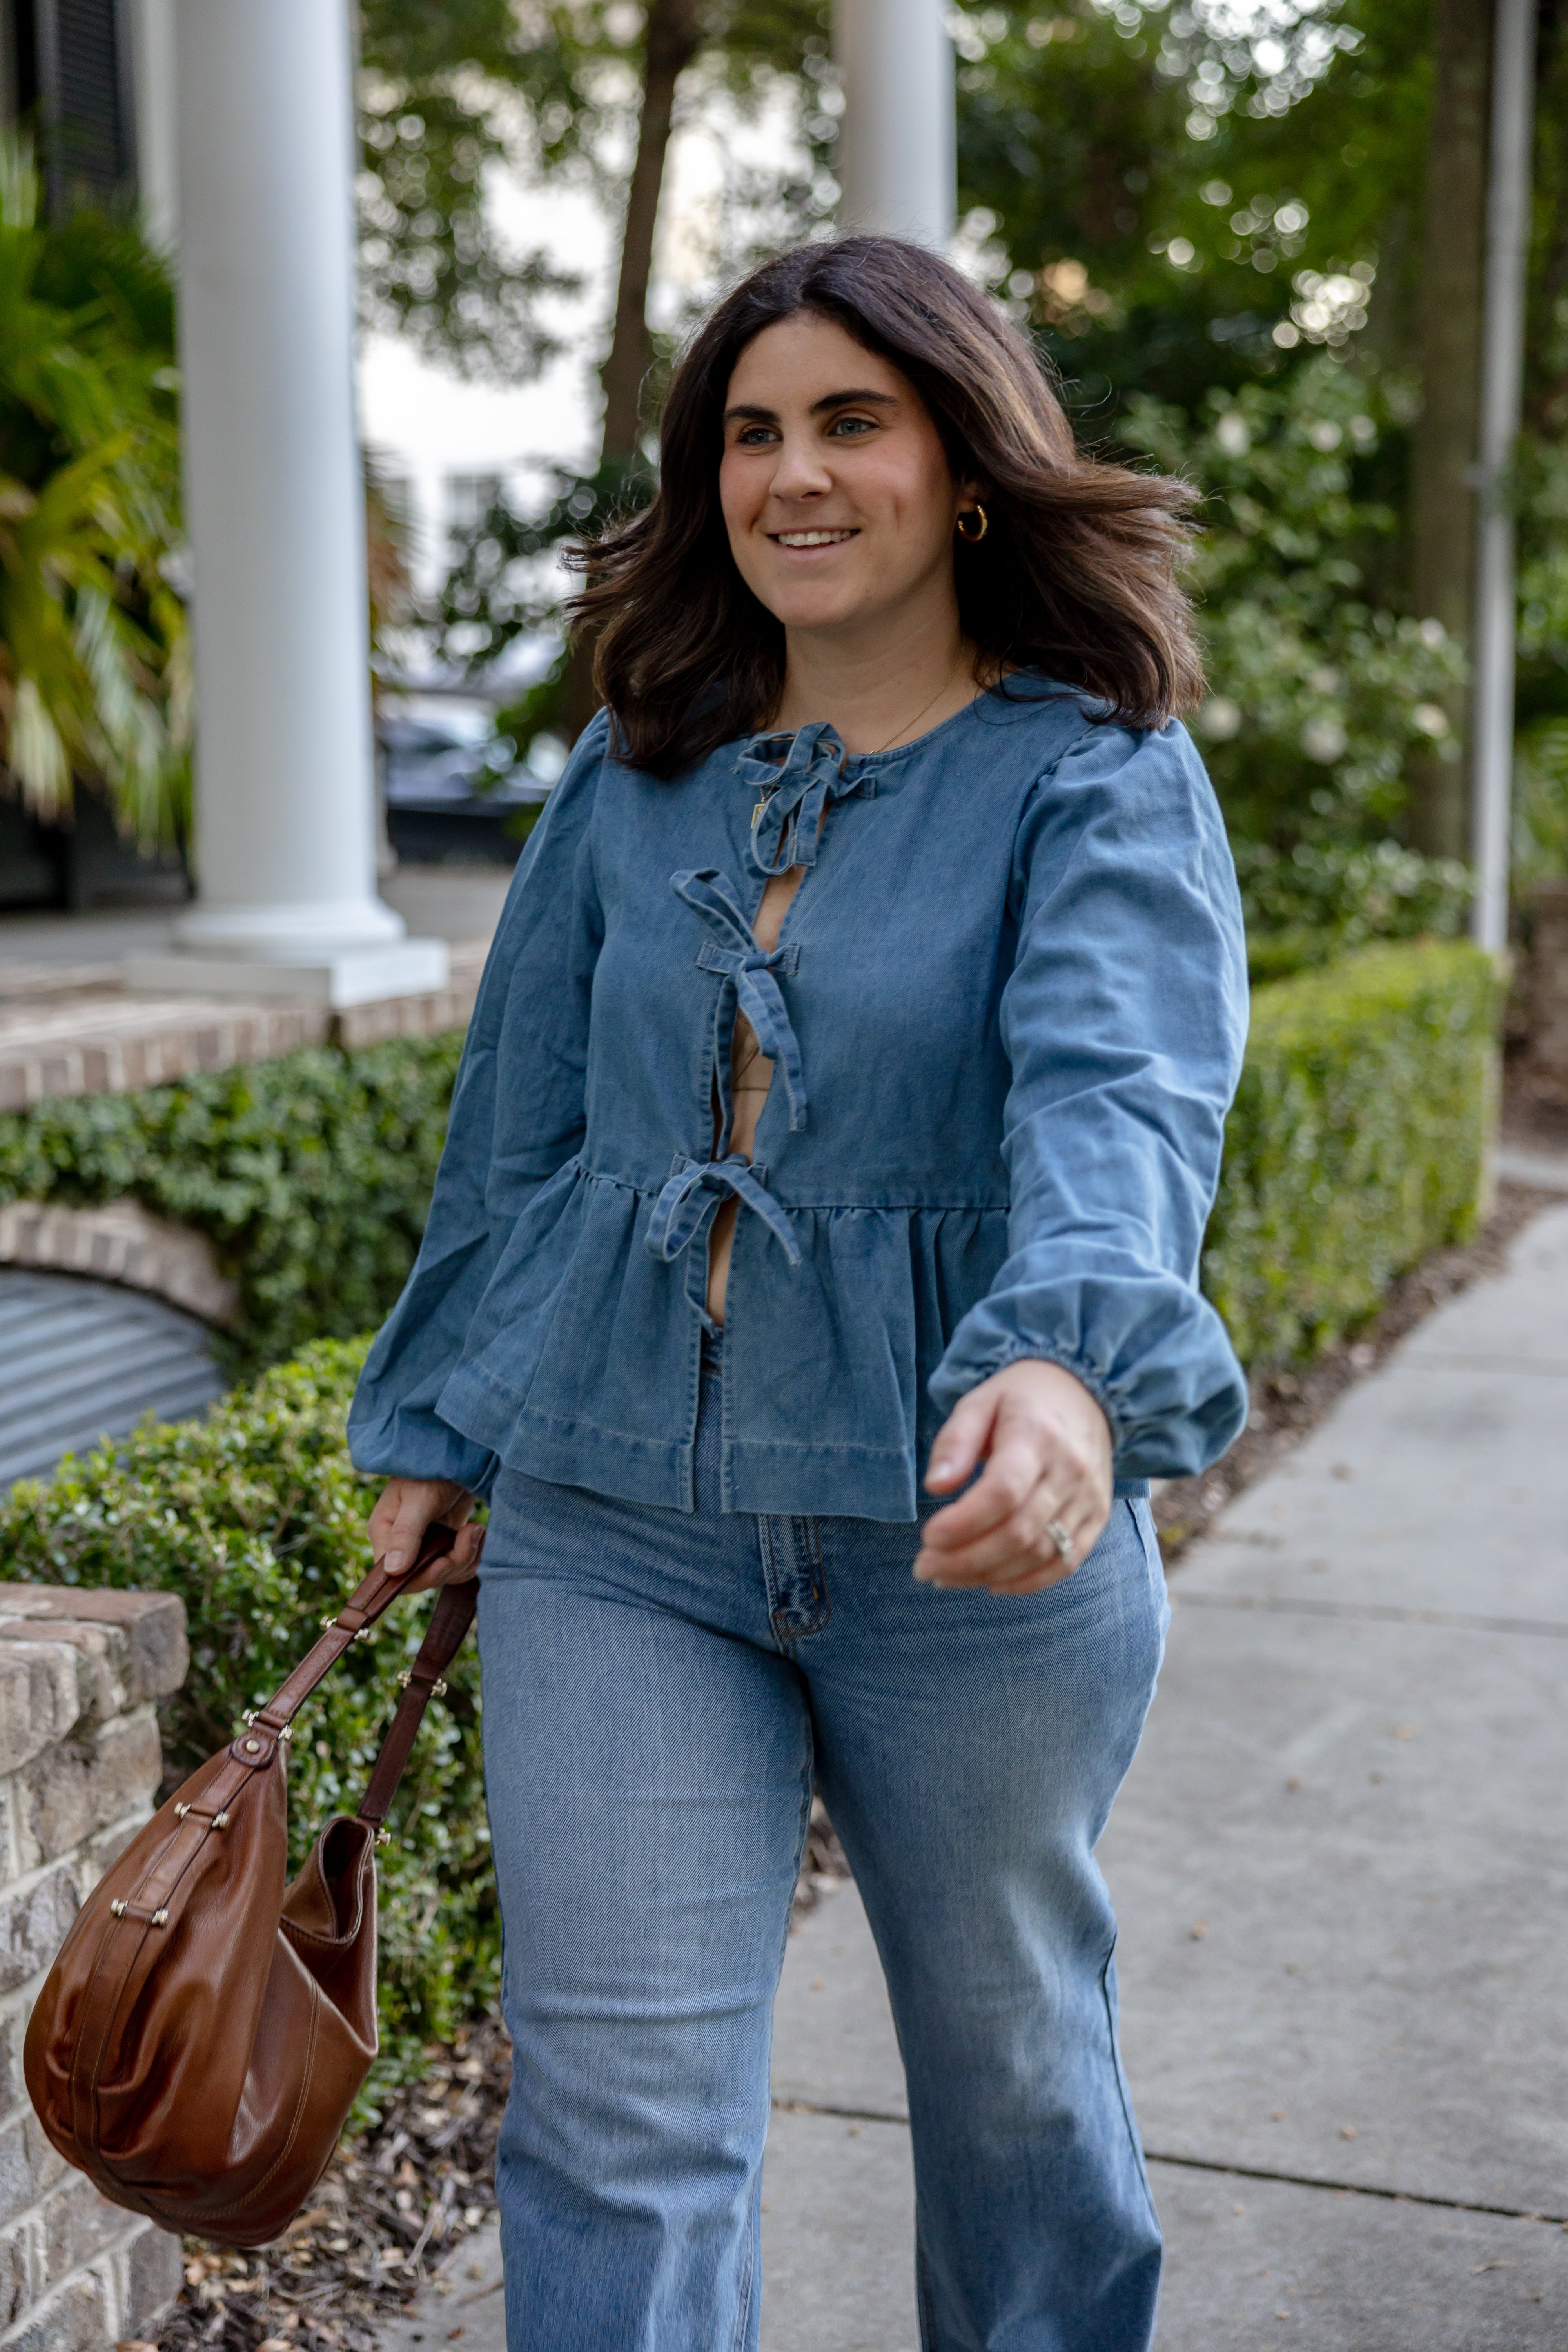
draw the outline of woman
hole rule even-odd
[[[1200,684],[1174,575],[1181,488],[1084,460],[1025,341],[941,259],[868,237],[785,254],[722,300],[677,369],[663,419],[658,499],[583,555],[605,709],[583,735],[521,860],[475,1012],[423,1251],[355,1399],[354,1459],[390,1478],[371,1524],[388,1567],[407,1568],[424,1526],[490,1499],[479,1602],[486,1761],[516,2075],[497,2157],[510,2352],[724,2352],[758,2343],[757,2235],[772,2007],[815,1781],[844,1841],[885,1965],[907,2069],[918,2188],[918,2292],[926,2351],[1130,2352],[1151,2340],[1161,2245],[1116,2049],[1112,1913],[1091,1853],[1138,1741],[1163,1643],[1164,1594],[1145,1480],[1206,1465],[1242,1423],[1243,1378],[1194,1278],[1246,1021],[1242,937],[1226,838],[1200,762],[1173,713]],[[471,1533],[445,1572],[472,1572]]]

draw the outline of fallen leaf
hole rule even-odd
[[[1357,2126],[1348,2125],[1340,2127],[1340,2137],[1347,2141],[1353,2140],[1358,2137]]]
[[[1302,1786],[1302,1781],[1300,1776],[1293,1775],[1288,1778],[1285,1785],[1288,1791],[1295,1792],[1300,1790]]]
[[[1200,1940],[1204,1939],[1207,1932],[1206,1921],[1199,1920],[1193,1925],[1190,1930],[1190,1935],[1193,1940]]]
[[[1281,2121],[1285,2119],[1286,2111],[1279,2109],[1271,2110],[1271,2120]]]
[[[1507,2260],[1492,2260],[1473,2267],[1471,2275],[1479,2275],[1485,2272],[1503,2269],[1511,2265]]]
[[[1416,1736],[1416,1727],[1413,1723],[1394,1727],[1393,1736],[1396,1740],[1407,1740]]]

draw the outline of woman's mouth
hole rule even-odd
[[[780,532],[768,534],[776,545],[790,549],[810,549],[844,543],[858,535],[858,528],[844,527],[833,529],[816,529]]]

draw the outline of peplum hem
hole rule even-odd
[[[743,1196],[728,1286],[722,1454],[725,1508],[912,1521],[919,1516],[924,1460],[943,1416],[928,1387],[965,1307],[986,1289],[1006,1256],[1006,1209],[776,1206],[797,1244],[795,1260]],[[705,1279],[706,1228],[674,1263],[646,1246],[661,1193],[573,1160],[542,1185],[519,1219],[475,1313],[462,1354],[435,1401],[440,1422],[516,1471],[636,1502],[688,1510],[694,1507],[692,1472]],[[781,1439],[805,1396],[830,1397],[838,1437],[829,1444]]]

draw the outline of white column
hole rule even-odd
[[[197,688],[196,848],[200,899],[175,925],[175,953],[134,961],[132,985],[301,995],[341,1005],[443,984],[448,961],[443,942],[404,940],[402,920],[376,898],[363,501],[353,397],[354,274],[351,47],[345,0],[175,0],[184,452]]]
[[[943,0],[834,0],[833,52],[847,100],[837,148],[836,171],[842,193],[837,220],[841,230],[900,236],[942,248],[952,236],[955,208],[955,113],[953,47],[945,26]]]
[[[1536,0],[1497,0],[1493,60],[1480,419],[1477,474],[1479,508],[1477,558],[1472,775],[1472,851],[1477,887],[1470,927],[1477,943],[1496,954],[1508,946],[1511,786],[1513,755],[1516,616],[1515,539],[1510,480],[1520,427],[1530,208]]]
[[[173,252],[178,238],[177,151],[175,123],[174,0],[134,0],[130,15],[136,177],[142,229],[149,241],[164,252]]]

